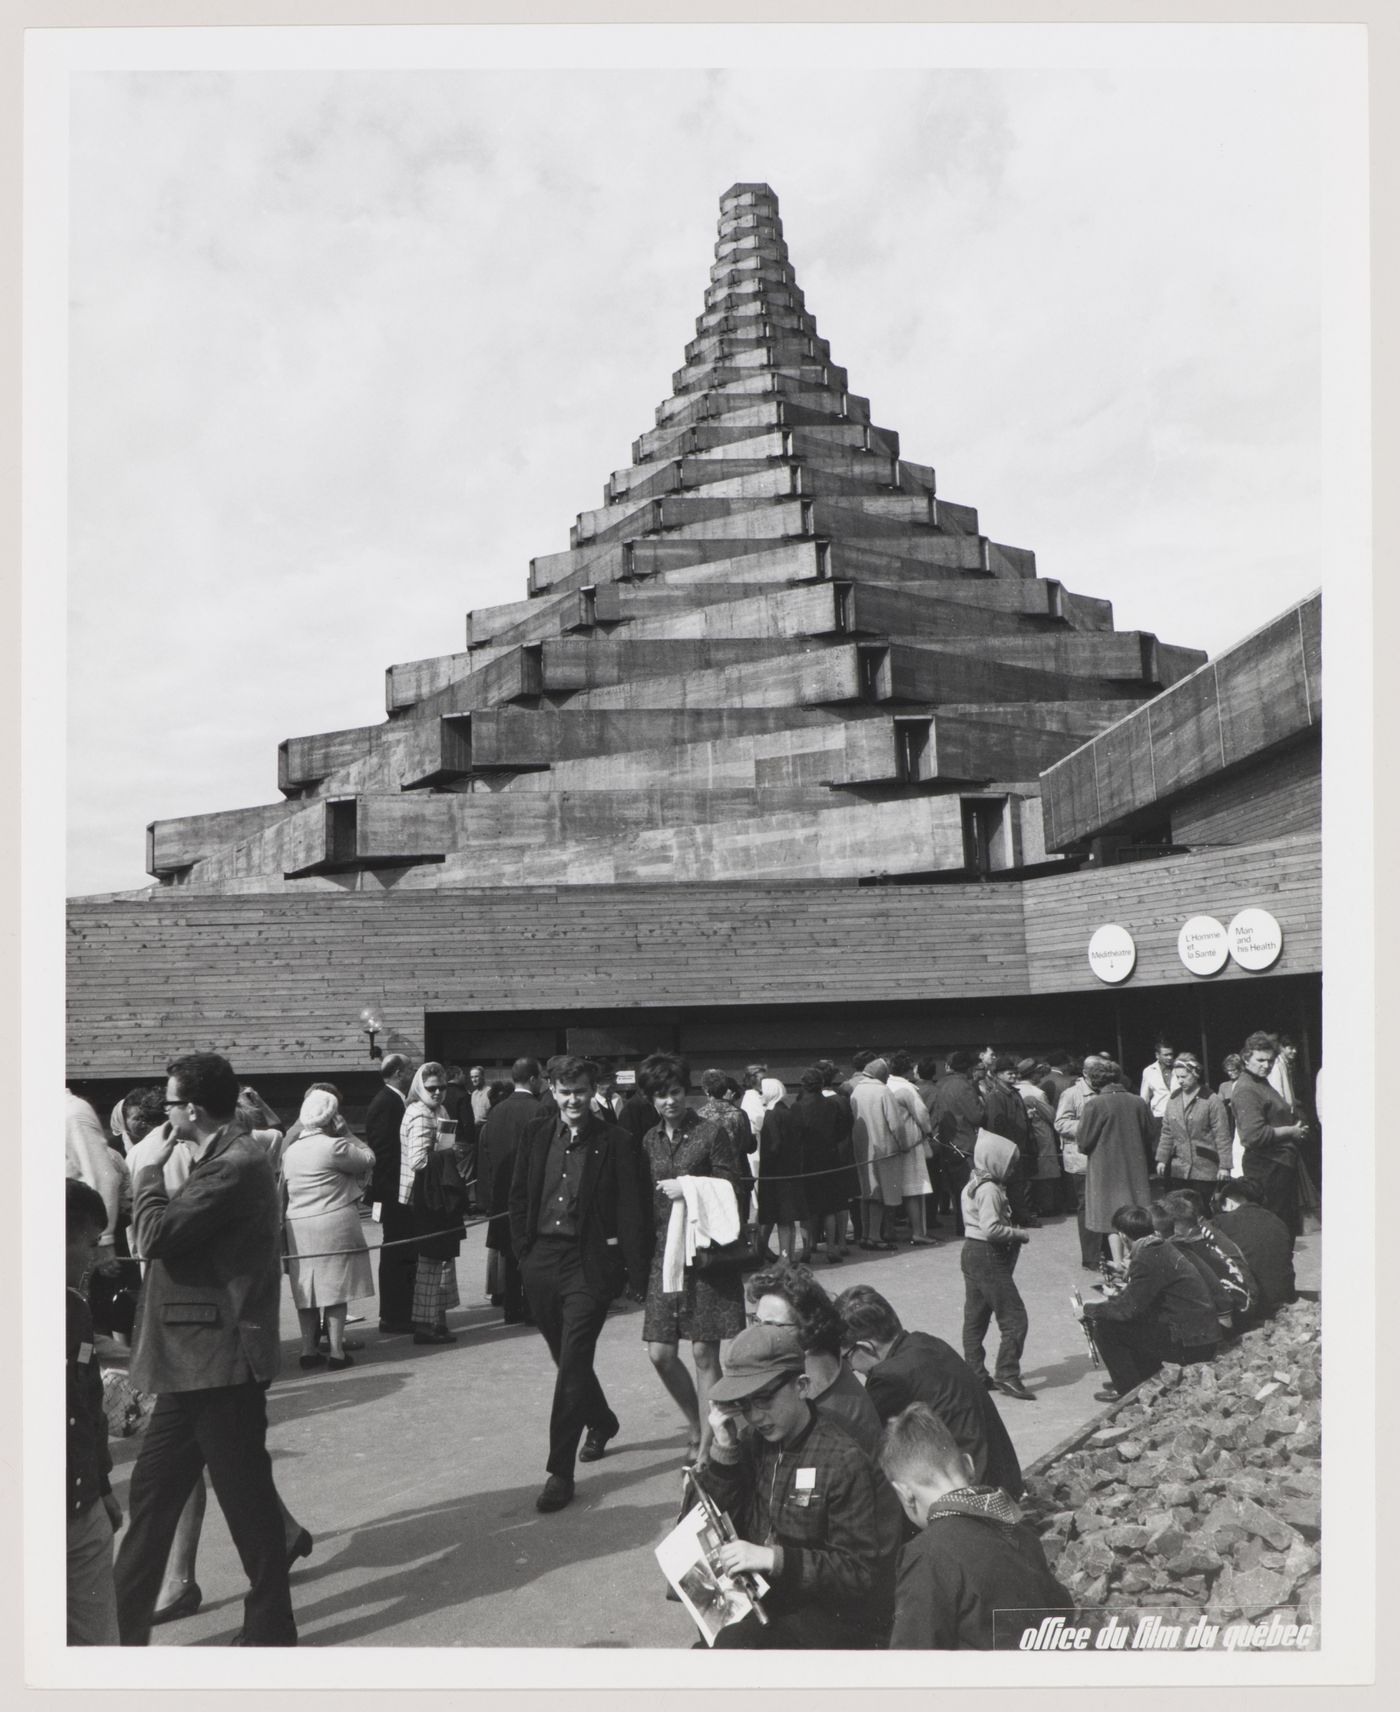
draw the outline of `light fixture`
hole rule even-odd
[[[369,1040],[369,1056],[371,1060],[381,1060],[383,1056],[382,1049],[376,1043],[376,1035],[384,1030],[384,1025],[381,1014],[374,1005],[366,1005],[360,1013],[360,1023]]]

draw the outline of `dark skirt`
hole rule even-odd
[[[671,1296],[662,1292],[662,1268],[666,1239],[666,1226],[659,1227],[647,1290],[642,1336],[645,1342],[678,1343],[682,1340],[717,1342],[734,1337],[745,1328],[746,1316],[742,1275],[737,1270],[698,1274],[692,1267],[685,1270],[683,1292]]]

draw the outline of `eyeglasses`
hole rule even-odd
[[[738,1401],[736,1406],[739,1412],[746,1417],[755,1410],[768,1408],[794,1375],[785,1375],[779,1381],[760,1392]]]
[[[754,1311],[750,1311],[745,1315],[748,1325],[764,1325],[787,1328],[796,1325],[793,1319],[777,1320],[766,1318]]]
[[[194,1104],[193,1102],[185,1099],[172,1100],[167,1099],[162,1102],[164,1109],[169,1110],[173,1108]]]
[[[423,1084],[423,1085],[425,1092],[434,1093],[444,1091],[444,1084]]]

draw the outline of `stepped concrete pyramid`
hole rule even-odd
[[[669,397],[606,487],[603,504],[577,518],[567,548],[531,562],[528,599],[468,614],[462,652],[388,667],[385,723],[283,741],[277,803],[150,825],[147,868],[165,886],[215,893],[680,882],[930,879],[1019,873],[1047,862],[1038,797],[1041,771],[1204,662],[1205,654],[1113,628],[1111,605],[1037,576],[1033,553],[988,540],[973,508],[940,497],[933,468],[903,459],[898,434],[871,423],[868,400],[851,392],[795,282],[774,194],[766,184],[737,184],[724,195],[704,308]]]

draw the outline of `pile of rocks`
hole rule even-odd
[[[1080,1605],[1190,1606],[1220,1621],[1297,1609],[1297,1622],[1318,1624],[1321,1468],[1319,1308],[1301,1301],[1221,1353],[1213,1364],[1165,1368],[1083,1444],[1029,1475],[1026,1508],[1058,1576]]]

